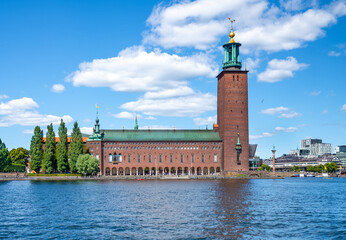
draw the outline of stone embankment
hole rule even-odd
[[[100,180],[190,180],[226,179],[281,179],[291,177],[297,173],[291,172],[278,172],[274,173],[266,171],[254,171],[242,172],[238,172],[227,172],[223,174],[215,175],[193,175],[189,176],[183,175],[178,176],[176,175],[164,175],[152,176],[148,175],[128,176],[92,176],[88,177],[76,176],[28,176],[23,173],[0,173],[0,181],[24,181],[28,180],[39,181],[68,181],[93,180],[91,181]],[[330,177],[336,177],[336,174],[330,174]]]

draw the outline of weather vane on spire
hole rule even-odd
[[[233,38],[234,38],[235,35],[233,31],[233,23],[237,20],[229,18],[228,18],[231,23],[231,31],[229,35],[230,39],[231,38],[229,42],[230,43],[234,43],[235,42]]]
[[[95,106],[97,110],[96,114],[97,112],[97,119],[98,117],[98,111],[99,107],[96,103]]]
[[[231,24],[231,29],[233,29],[233,22],[237,21],[235,19],[227,18],[230,20]]]

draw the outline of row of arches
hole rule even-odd
[[[148,167],[143,168],[141,167],[138,168],[134,167],[130,169],[129,167],[123,168],[121,167],[117,168],[115,167],[111,168],[107,167],[105,170],[105,175],[108,176],[129,176],[134,175],[132,176],[139,175],[153,175],[151,176],[160,175],[177,175],[175,176],[184,175],[211,175],[220,173],[221,170],[220,167],[215,167],[217,168],[211,167],[210,168],[204,167],[205,168],[197,167],[198,168],[192,167],[191,168],[185,167],[177,167],[179,168],[171,167],[172,168],[167,167],[161,168],[163,167],[159,167],[157,171],[155,167],[150,168]]]

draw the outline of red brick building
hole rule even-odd
[[[241,70],[241,63],[239,59],[239,48],[241,44],[234,41],[234,34],[232,30],[230,34],[231,40],[223,46],[225,50],[225,60],[223,64],[223,70],[218,76],[218,89],[217,118],[218,124],[214,124],[213,130],[139,130],[136,122],[135,130],[101,130],[98,117],[96,121],[94,132],[86,142],[88,152],[100,160],[100,175],[154,175],[158,174],[177,175],[203,175],[231,171],[249,171],[249,146],[248,123],[248,104],[247,71]]]

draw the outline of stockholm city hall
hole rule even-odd
[[[230,41],[223,45],[225,56],[222,72],[218,75],[217,102],[217,124],[213,124],[213,130],[162,130],[138,129],[137,118],[134,129],[129,130],[125,129],[118,130],[100,129],[99,119],[97,117],[93,133],[86,142],[88,152],[100,160],[100,174],[108,176],[126,175],[207,175],[225,173],[235,171],[249,171],[249,144],[248,121],[248,94],[247,71],[241,69],[242,65],[239,59],[239,49],[241,44],[234,40],[235,35],[232,28],[230,35]]]

